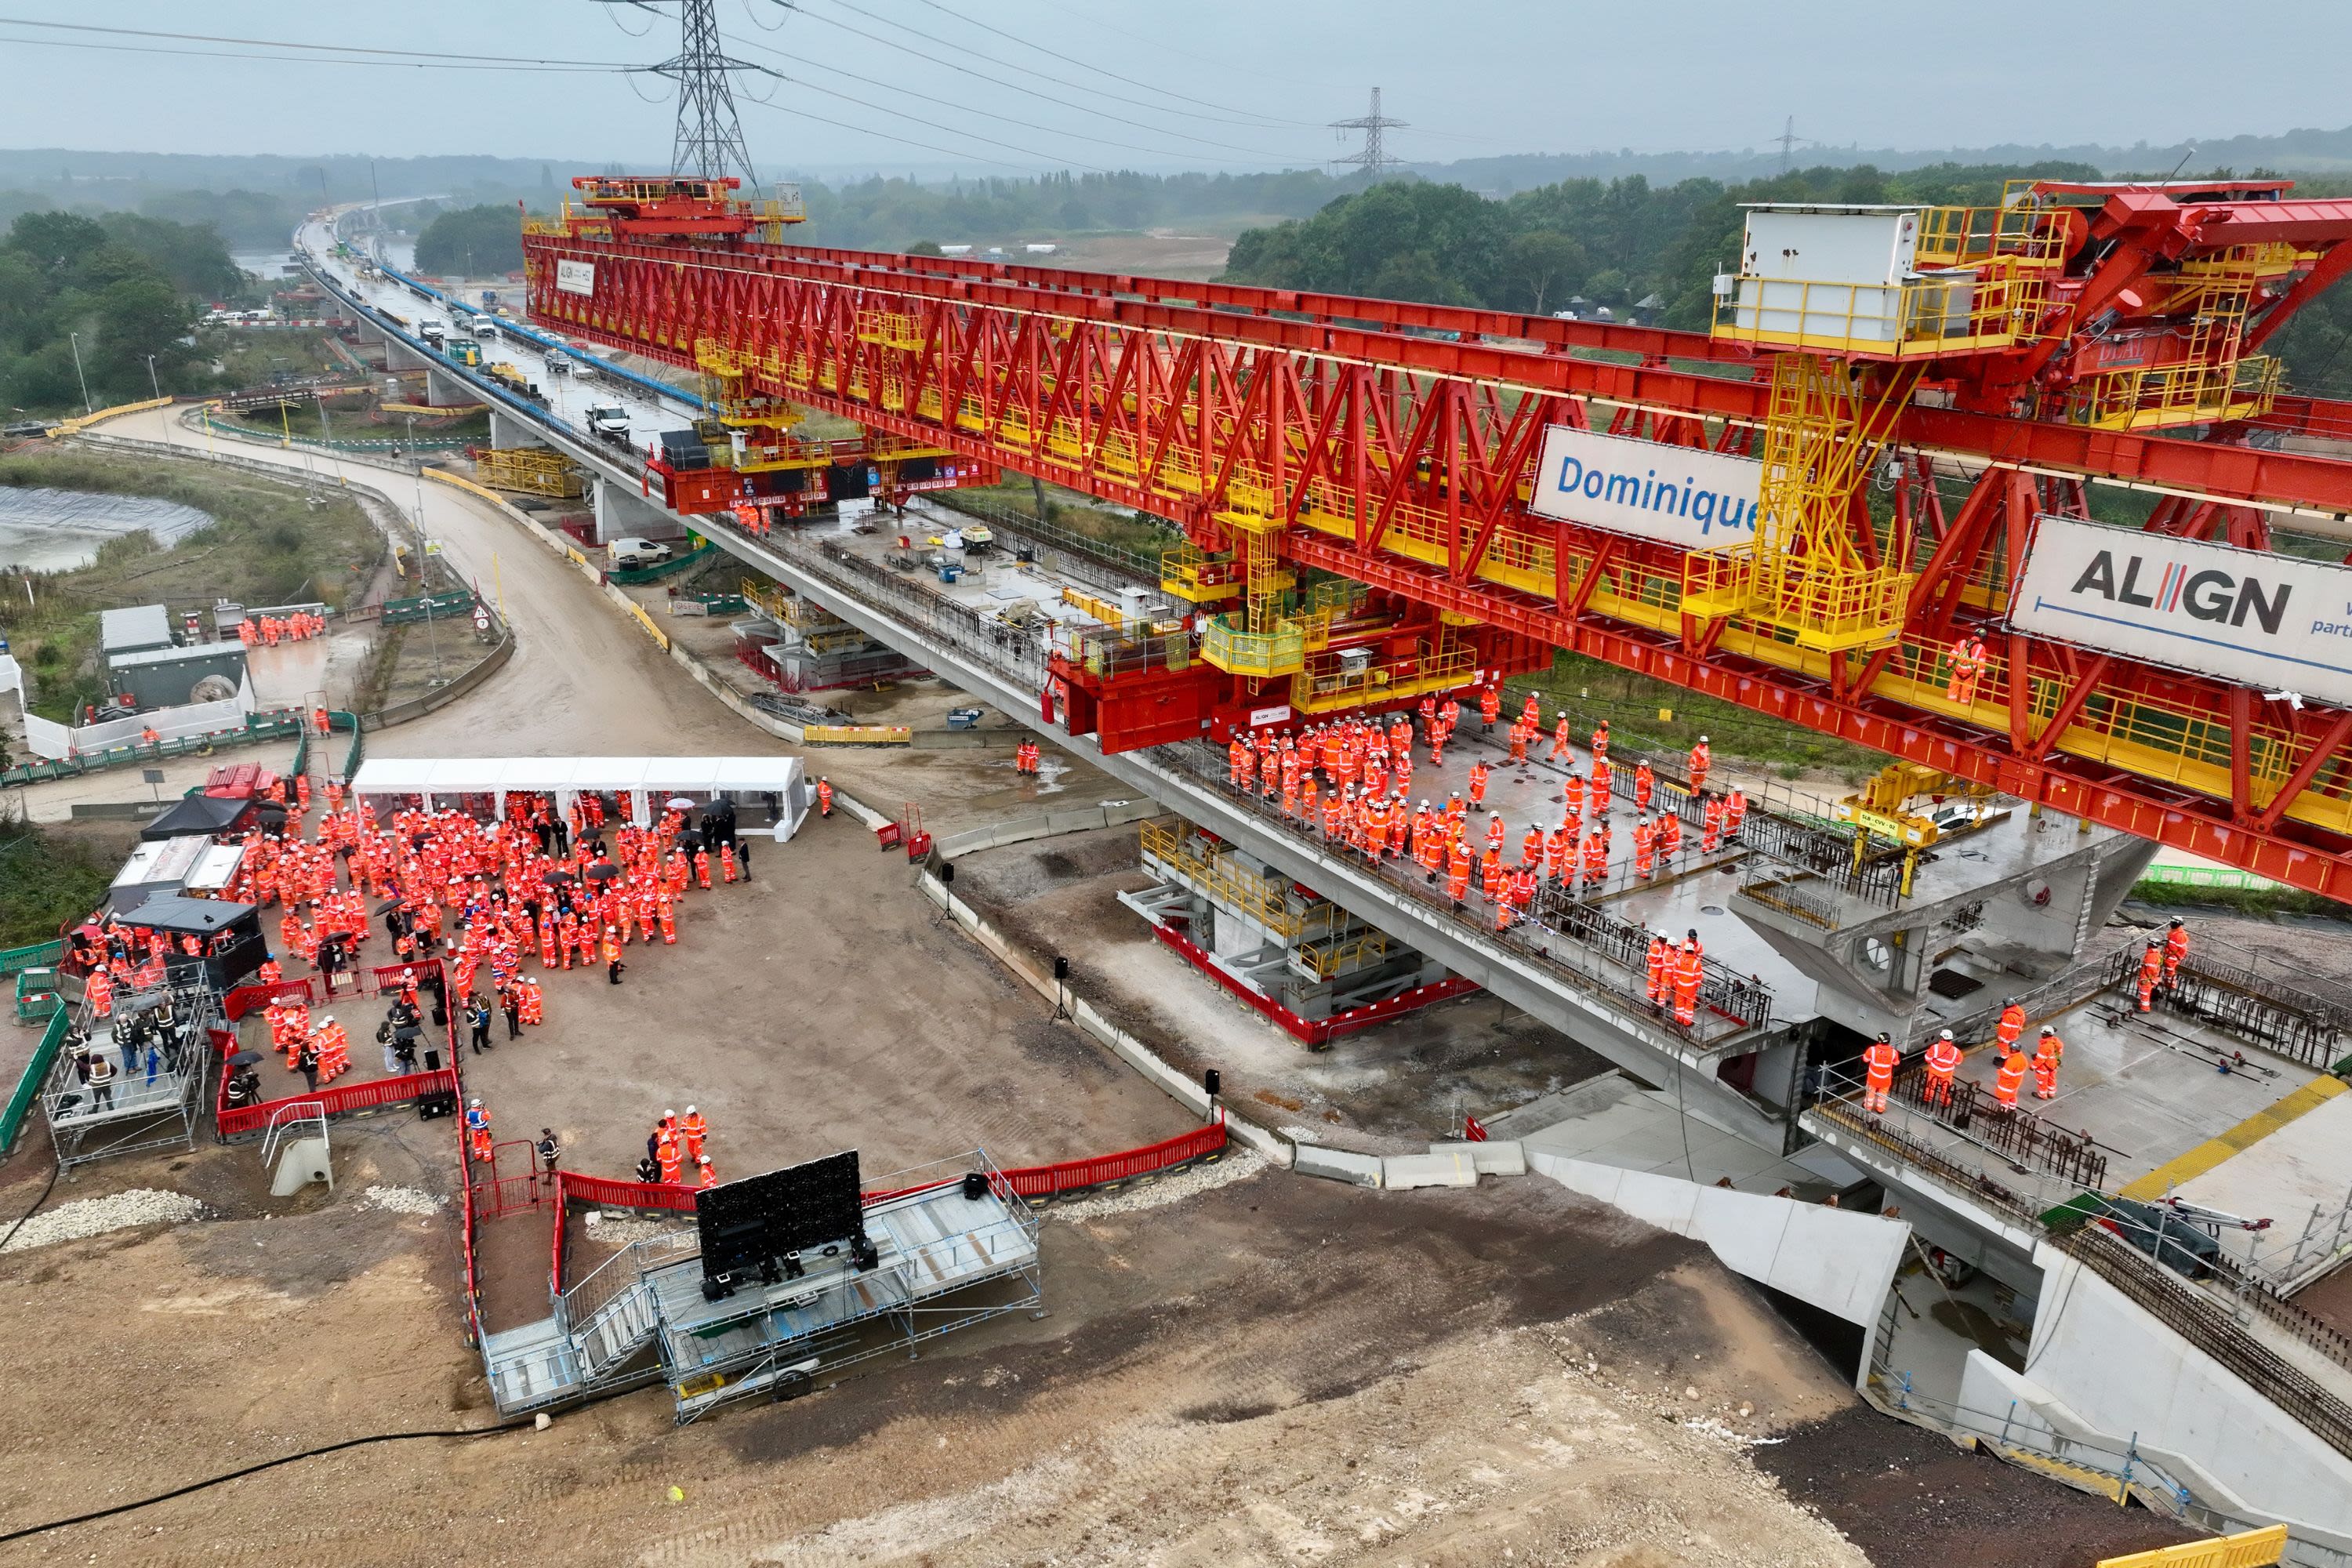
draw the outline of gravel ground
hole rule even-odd
[[[1070,1222],[1088,1221],[1168,1206],[1259,1175],[1269,1168],[1267,1160],[1252,1151],[1235,1147],[1213,1163],[1198,1164],[1118,1193],[1052,1205],[1046,1212],[1047,1217]]]
[[[182,1193],[140,1187],[107,1195],[72,1201],[36,1215],[25,1221],[2,1250],[16,1252],[147,1225],[176,1225],[204,1217],[207,1209],[201,1201]]]

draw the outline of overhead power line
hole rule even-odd
[[[772,0],[773,4],[798,16],[988,83],[1065,109],[1153,134],[1223,151],[1241,153],[1276,167],[1299,166],[1318,160],[1267,157],[1264,150],[1220,142],[1165,127],[1133,120],[1126,115],[1097,109],[996,77],[960,62],[924,51],[898,39],[868,31],[814,10],[795,0]],[[1198,154],[1160,148],[1140,147],[1077,132],[1056,132],[1060,134],[1085,135],[1089,141],[1174,157],[1191,157]],[[1118,100],[1124,108],[1167,113],[1151,106],[1134,104],[1131,100]],[[972,110],[992,118],[1004,119],[1013,123],[1028,124],[986,110]],[[733,41],[756,48],[766,47],[736,37]],[[1020,70],[1026,68],[1015,66],[1007,68]]]
[[[1334,163],[1358,165],[1375,178],[1400,166],[1401,161],[1388,157],[1384,152],[1383,133],[1384,130],[1407,128],[1407,122],[1385,117],[1381,111],[1381,88],[1375,86],[1370,89],[1370,112],[1366,116],[1331,122],[1330,128],[1337,130],[1362,130],[1365,134],[1364,145],[1360,152],[1331,160]]]
[[[273,54],[248,50],[179,47],[158,45],[112,44],[89,40],[4,37],[0,40],[10,45],[87,51],[130,53],[183,58],[252,60],[309,66],[356,66],[410,70],[501,71],[522,74],[617,75],[625,78],[644,68],[627,66],[587,66],[538,65],[523,62],[482,62],[445,59],[351,58],[320,54]]]
[[[1034,173],[1032,165],[1015,163],[963,149],[950,148],[867,127],[849,125],[829,115],[821,115],[777,102],[753,98],[749,100],[752,105],[814,122],[859,132],[906,146],[942,154],[953,158],[987,163],[1024,174]]]
[[[265,47],[282,50],[327,52],[338,55],[389,57],[432,61],[446,61],[447,51],[424,51],[337,44],[319,44],[288,40],[207,35],[83,24],[62,23],[13,16],[0,16],[0,24],[49,30]],[[470,55],[471,61],[491,65],[582,68],[630,70],[646,68],[628,62]]]
[[[898,106],[879,104],[762,66],[753,66],[749,68],[796,87],[871,109],[958,137],[963,137],[1045,161],[1046,164],[1071,163],[1094,173],[1109,174],[1117,172],[1102,166],[1065,159],[1038,150],[979,135],[964,129],[910,114]]]
[[[747,185],[757,185],[734,101],[732,74],[757,68],[728,57],[720,46],[715,0],[678,0],[681,44],[677,55],[649,68],[677,85],[677,109],[671,174],[719,179],[739,169]],[[603,0],[606,4],[627,4],[657,15],[655,0]]]

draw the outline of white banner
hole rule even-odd
[[[2053,516],[2042,516],[2013,587],[2009,619],[2019,629],[2245,685],[2352,705],[2352,568],[2209,542],[2183,540]]]
[[[1552,425],[1548,427],[1528,506],[1538,515],[1696,549],[1719,549],[1752,541],[1762,472],[1760,461]]]
[[[584,296],[593,295],[594,290],[594,265],[589,261],[558,260],[556,287],[559,290]]]
[[[1268,727],[1290,722],[1294,711],[1288,704],[1253,710],[1249,716],[1249,727],[1254,729]]]

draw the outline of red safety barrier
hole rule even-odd
[[[273,1113],[294,1103],[317,1102],[331,1115],[398,1103],[441,1092],[455,1092],[460,1088],[455,1068],[444,1068],[360,1083],[338,1085],[240,1108],[216,1106],[216,1132],[224,1139],[265,1130]]]
[[[268,984],[250,984],[235,987],[226,994],[223,1003],[223,1015],[230,1023],[237,1022],[250,1014],[274,1003],[295,1000],[311,1004],[317,997],[313,980],[306,977],[284,979]]]
[[[361,995],[368,995],[400,990],[411,978],[421,986],[428,973],[446,973],[444,961],[437,956],[362,969],[353,972],[359,981]]]
[[[551,1186],[552,1230],[550,1279],[553,1291],[560,1295],[563,1289],[568,1203],[562,1178],[560,1174]]]

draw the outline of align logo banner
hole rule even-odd
[[[1751,542],[1754,536],[1762,468],[1760,461],[1552,425],[1548,428],[1528,505],[1538,515],[1696,549],[1719,549]]]
[[[558,260],[556,284],[558,290],[583,296],[593,296],[594,289],[594,263],[573,260]]]
[[[2021,630],[2267,689],[2290,691],[2339,704],[2352,703],[2352,567],[2045,515],[2040,518],[2012,590],[2009,623]]]

